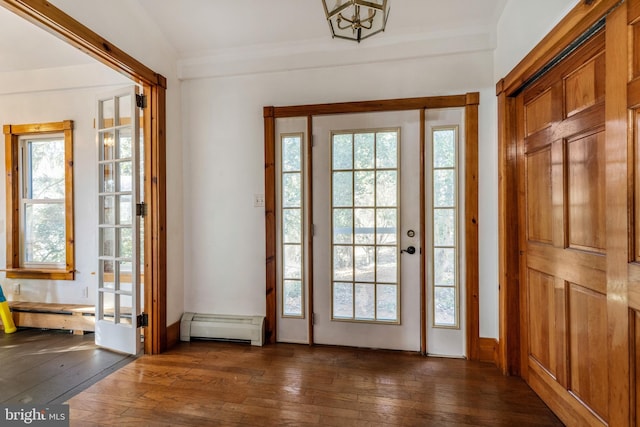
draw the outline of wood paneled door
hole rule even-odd
[[[580,2],[520,64],[498,84],[500,158],[501,276],[501,364],[505,372],[521,375],[566,425],[639,426],[640,318],[640,143],[640,0],[598,0]]]
[[[608,404],[607,345],[606,284],[605,180],[604,85],[605,81],[604,32],[600,32],[516,98],[518,143],[518,183],[523,199],[520,204],[521,246],[523,261],[521,265],[522,339],[526,349],[522,354],[522,366],[532,387],[542,393],[548,388],[560,390],[557,395],[566,402],[557,409],[576,412],[573,416],[590,421],[608,419]]]

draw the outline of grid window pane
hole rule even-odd
[[[300,316],[302,313],[302,282],[299,280],[284,280],[283,289],[283,314],[286,316]]]
[[[352,283],[334,283],[333,288],[333,317],[336,318],[349,319],[353,317],[353,287]]]
[[[333,135],[332,157],[333,261],[333,319],[345,320],[395,322],[399,321],[398,292],[398,203],[399,195],[398,168],[398,131],[371,132]],[[383,292],[378,298],[377,290]],[[382,285],[391,287],[377,287]]]
[[[28,154],[27,164],[31,166],[27,171],[28,182],[27,183],[27,194],[26,198],[33,199],[64,199],[65,195],[65,148],[63,139],[56,139],[54,140],[39,140],[31,141],[27,142]]]
[[[446,169],[442,170],[434,170],[434,207],[454,207],[456,194],[455,187],[455,171],[450,169]]]
[[[376,318],[375,311],[375,285],[368,283],[355,283],[355,318],[361,320],[373,320]]]
[[[302,224],[301,209],[283,209],[283,218],[282,222],[283,232],[283,243],[302,243]]]
[[[287,137],[283,138],[282,145],[282,170],[286,172],[301,171],[301,138],[297,136],[295,137]]]
[[[301,245],[285,244],[283,250],[283,277],[286,279],[302,279],[302,249]]]
[[[455,222],[455,209],[436,209],[434,212],[434,219],[433,217],[434,225],[434,246],[454,246],[455,244],[456,231]]]
[[[282,182],[283,190],[282,188],[283,197],[282,204],[283,208],[297,207],[301,207],[301,199],[302,201],[301,192],[302,188],[301,179],[301,173],[285,173],[282,177]]]
[[[435,168],[452,168],[456,166],[455,131],[454,129],[445,129],[443,130],[437,130],[433,132],[433,153],[434,151],[433,159]]]
[[[24,229],[24,260],[28,263],[45,263],[58,264],[65,263],[65,210],[64,203],[45,203],[43,204],[28,204],[25,206]]]
[[[456,299],[456,289],[451,287],[436,287],[434,291],[434,324],[442,326],[456,326],[456,321],[457,302]]]

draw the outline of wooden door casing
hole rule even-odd
[[[523,376],[542,397],[556,396],[546,401],[562,419],[579,420],[586,424],[606,424],[609,417],[608,390],[607,322],[605,156],[605,36],[602,30],[519,95],[516,99],[518,146],[518,186],[522,197],[519,210],[521,263],[521,369]]]

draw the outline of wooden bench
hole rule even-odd
[[[70,330],[77,335],[82,335],[86,331],[95,331],[95,307],[91,305],[21,302],[9,302],[15,325],[18,327],[29,327],[45,329],[55,329]]]

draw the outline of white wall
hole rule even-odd
[[[184,140],[185,262],[185,311],[245,314],[265,314],[265,261],[264,208],[253,208],[253,194],[264,192],[264,139],[262,107],[332,102],[426,96],[481,91],[480,110],[480,220],[481,236],[495,243],[497,207],[497,191],[495,119],[496,102],[494,93],[492,51],[484,51],[391,62],[372,63],[339,67],[307,69],[196,79],[183,81],[182,107]],[[497,337],[497,275],[495,265],[497,257],[497,244],[489,244],[481,253],[481,292],[485,298],[481,307],[481,328],[484,336]]]
[[[494,79],[496,82],[510,72],[574,6],[579,3],[579,0],[539,0],[535,1],[525,0],[509,0],[499,20],[497,30],[497,47],[495,53]]]
[[[74,204],[76,267],[76,279],[72,281],[60,281],[16,279],[2,279],[2,286],[9,300],[38,302],[94,304],[97,288],[97,266],[98,252],[97,229],[98,210],[97,203],[98,195],[97,146],[93,123],[96,107],[96,96],[132,84],[126,78],[99,64],[24,72],[0,74],[0,79],[3,83],[0,93],[0,124],[16,124],[54,122],[69,120],[74,120]],[[6,222],[5,173],[0,179],[0,268],[6,268]],[[0,164],[4,164],[4,150],[0,150]],[[14,293],[16,284],[20,284],[20,295]]]
[[[127,0],[82,0],[51,0],[53,4],[84,24],[151,69],[167,78],[167,147],[166,151],[167,163],[167,274],[167,325],[178,321],[183,311],[183,209],[182,186],[182,149],[180,113],[180,83],[176,76],[176,54],[173,48],[167,43],[156,24],[147,15],[138,2]]]

